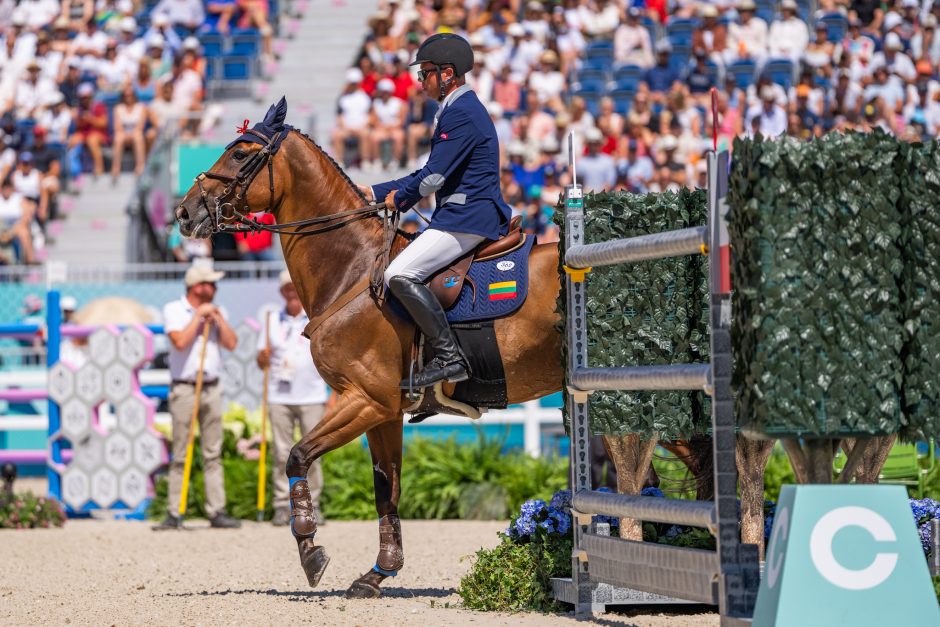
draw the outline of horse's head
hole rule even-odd
[[[217,232],[246,221],[251,212],[270,211],[277,207],[288,186],[289,169],[286,159],[273,159],[292,127],[284,124],[287,111],[286,99],[282,98],[278,103],[270,107],[263,121],[254,125],[251,129],[243,128],[239,137],[228,145],[225,151],[210,169],[200,174],[177,208],[176,217],[183,235],[199,238],[206,238]]]

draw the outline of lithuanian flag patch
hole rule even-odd
[[[517,285],[516,281],[506,281],[506,282],[489,283],[488,293],[489,291],[489,300],[493,301],[509,299],[513,299],[517,297]]]

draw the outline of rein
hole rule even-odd
[[[201,172],[195,179],[204,208],[212,215],[209,206],[210,198],[202,184],[205,179],[219,180],[226,185],[223,191],[212,200],[215,205],[215,223],[213,232],[253,232],[265,231],[286,235],[310,235],[334,230],[365,216],[378,214],[386,208],[383,202],[325,216],[272,225],[263,224],[250,216],[252,212],[247,203],[247,192],[260,172],[267,166],[269,182],[269,201],[267,210],[272,209],[274,201],[273,156],[279,148],[282,130],[269,137],[254,129],[248,129],[244,132],[258,137],[263,143],[263,148],[255,152],[249,160],[241,166],[233,177],[208,171]],[[398,218],[390,220],[386,218],[383,223],[394,222],[397,229]],[[320,228],[306,228],[322,224],[328,225]],[[235,207],[236,202],[244,207],[242,211]],[[388,237],[386,225],[386,242]]]
[[[203,206],[210,215],[210,198],[202,184],[205,179],[219,180],[225,184],[223,191],[212,199],[216,206],[214,232],[244,233],[265,231],[285,235],[311,235],[335,230],[367,216],[378,215],[383,223],[382,245],[374,261],[371,274],[336,302],[312,326],[311,333],[337,310],[342,308],[368,285],[379,303],[384,300],[385,292],[384,273],[389,263],[392,246],[398,231],[400,212],[392,208],[388,210],[384,202],[323,216],[273,225],[264,224],[252,217],[247,201],[247,192],[259,173],[267,166],[269,182],[269,202],[266,211],[270,211],[274,204],[273,156],[280,149],[281,135],[289,131],[282,130],[269,137],[255,129],[239,129],[262,140],[263,148],[257,151],[239,168],[234,177],[203,170],[195,179],[200,193]],[[235,205],[242,206],[241,212]],[[323,225],[317,228],[308,228]]]

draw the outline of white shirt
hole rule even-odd
[[[20,116],[24,118],[30,117],[34,111],[43,107],[50,97],[58,91],[54,83],[45,77],[40,77],[35,84],[25,80],[20,81],[16,88],[15,105]]]
[[[785,110],[780,105],[774,104],[770,112],[765,111],[763,104],[758,104],[750,107],[747,112],[745,126],[745,134],[749,137],[753,137],[752,126],[752,121],[759,116],[760,120],[759,130],[762,135],[769,138],[781,135],[787,131],[787,115]]]
[[[401,126],[402,122],[401,113],[405,103],[396,97],[390,97],[386,100],[377,97],[372,104],[374,112],[380,124],[384,126]]]
[[[310,320],[302,310],[297,316],[291,316],[283,309],[279,312],[272,311],[268,318],[270,324],[269,334],[271,351],[271,362],[268,391],[270,404],[297,405],[322,404],[327,401],[328,394],[326,384],[320,376],[313,362],[310,350],[310,341],[301,334]],[[262,324],[262,329],[258,336],[258,350],[264,349],[266,345],[265,331]]]
[[[201,0],[161,0],[151,12],[151,17],[158,15],[165,15],[171,24],[175,25],[179,24],[182,25],[201,24],[205,19],[205,11]]]
[[[0,194],[0,223],[7,224],[13,224],[22,219],[24,210],[23,203],[23,199],[22,195],[14,191],[7,200]]]
[[[774,57],[784,57],[797,61],[808,46],[809,35],[806,23],[795,17],[790,19],[776,21],[770,26],[769,35],[770,54]]]
[[[28,174],[24,174],[18,167],[13,173],[11,178],[16,192],[29,199],[39,200],[41,192],[41,174],[34,166]]]
[[[649,32],[642,25],[632,26],[625,24],[621,24],[614,33],[614,61],[622,64],[634,64],[646,68],[651,67],[654,61]]]
[[[22,0],[18,7],[26,19],[26,25],[29,29],[38,30],[50,24],[59,14],[61,6],[56,0]]]
[[[338,100],[338,112],[342,117],[343,127],[353,130],[358,130],[366,126],[368,119],[368,115],[371,108],[371,99],[362,89],[357,89],[351,93],[341,95]]]
[[[549,71],[545,72],[537,70],[531,73],[529,79],[529,88],[537,93],[541,102],[546,102],[560,96],[564,90],[565,86],[565,79],[563,73],[556,71]]]
[[[169,367],[171,380],[195,381],[203,343],[201,326],[194,341],[186,350],[179,351],[170,343],[169,358]],[[164,330],[166,334],[176,331],[182,331],[191,321],[197,309],[184,296],[178,300],[172,301],[163,307]],[[218,329],[214,324],[209,332],[203,372],[203,382],[217,380],[220,373],[221,361]],[[224,308],[220,308],[221,316],[227,320],[228,316]]]
[[[730,38],[729,47],[737,56],[742,43],[743,45],[743,55],[753,58],[755,57],[759,59],[767,55],[768,43],[768,24],[762,19],[755,16],[745,23],[731,23],[728,28]]]
[[[72,115],[69,109],[65,107],[57,114],[50,107],[43,110],[37,117],[38,124],[44,128],[49,132],[48,138],[50,142],[60,143],[64,144],[67,142],[68,132],[72,122]]]

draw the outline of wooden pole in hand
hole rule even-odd
[[[187,445],[180,499],[178,506],[178,513],[180,517],[185,515],[188,498],[188,491],[194,451],[194,443],[202,388],[204,364],[211,325],[208,321],[203,321],[202,345],[200,355],[199,366],[197,371],[194,395],[194,404],[189,427]]]
[[[265,347],[268,357],[268,361],[263,370],[263,394],[261,410],[261,438],[257,498],[257,520],[260,522],[264,520],[266,483],[267,428],[268,404],[268,391],[270,364],[270,318],[271,312],[267,311],[265,318]]]

